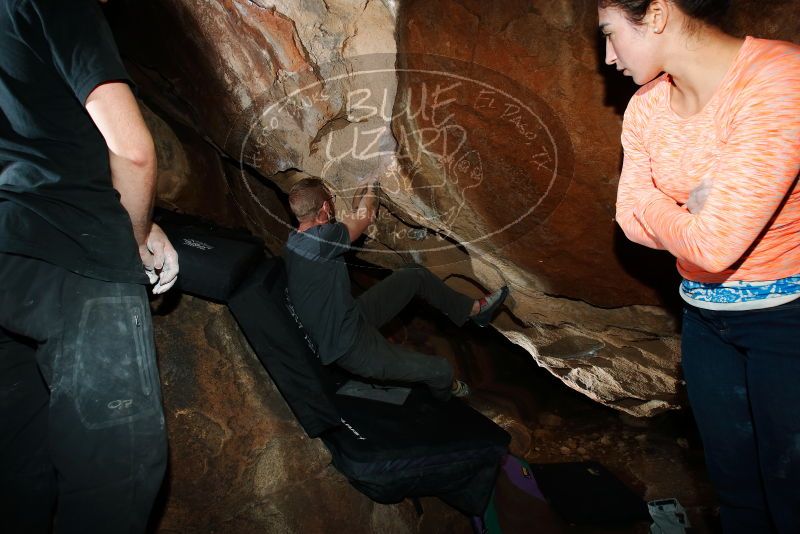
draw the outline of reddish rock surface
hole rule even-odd
[[[503,10],[481,1],[411,1],[404,4],[398,29],[401,51],[426,56],[408,56],[409,69],[456,70],[468,72],[487,85],[460,99],[465,103],[452,120],[464,125],[470,135],[469,142],[481,154],[486,180],[473,190],[469,203],[476,230],[490,231],[513,223],[512,236],[492,238],[485,248],[490,249],[511,241],[497,253],[534,277],[547,294],[563,296],[606,307],[636,304],[659,304],[657,290],[627,273],[622,256],[615,253],[614,186],[620,163],[619,114],[605,102],[606,90],[597,52],[596,12],[585,2],[503,2]],[[436,55],[459,59],[468,66],[451,66]],[[543,202],[524,221],[513,222],[538,202]],[[663,270],[670,260],[664,256],[652,265]],[[434,180],[436,172],[424,168],[421,174]],[[408,83],[420,83],[413,72]]]

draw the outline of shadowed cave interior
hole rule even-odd
[[[596,4],[590,1],[358,0],[235,0],[142,2],[118,0],[105,9],[157,146],[159,162],[158,206],[200,217],[224,227],[245,229],[264,241],[268,255],[279,255],[292,224],[286,193],[302,177],[321,177],[348,202],[367,176],[382,175],[381,213],[349,262],[354,290],[363,291],[406,262],[421,263],[453,287],[475,297],[506,282],[512,295],[491,328],[456,327],[419,301],[383,330],[389,340],[448,358],[474,392],[467,402],[511,434],[510,452],[533,463],[597,460],[644,499],[678,498],[698,533],[718,530],[713,492],[706,476],[701,445],[687,408],[679,364],[678,277],[671,256],[629,243],[614,221],[614,200],[622,157],[619,139],[623,111],[636,86],[603,63],[602,43],[596,29]],[[170,467],[151,527],[158,532],[472,532],[468,518],[434,498],[422,498],[422,516],[410,501],[381,506],[358,492],[330,464],[330,455],[320,440],[307,438],[225,306],[185,294],[154,299],[156,339],[170,442]],[[737,2],[725,24],[733,34],[798,40],[797,1]],[[617,528],[572,526],[569,532],[648,532],[647,522]]]

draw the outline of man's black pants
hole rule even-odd
[[[401,268],[362,294],[357,301],[366,323],[359,333],[354,347],[343,356],[336,360],[337,365],[359,376],[381,380],[426,384],[437,399],[446,400],[450,397],[453,374],[453,368],[449,361],[443,357],[419,353],[399,345],[389,343],[377,329],[396,316],[415,296],[419,296],[441,311],[458,326],[463,325],[467,321],[473,305],[474,299],[453,290],[424,267],[413,264]]]
[[[39,260],[0,253],[0,523],[10,527],[6,532],[49,532],[53,512],[58,533],[124,533],[143,532],[166,468],[166,439],[149,306],[144,286],[105,282],[86,278]]]

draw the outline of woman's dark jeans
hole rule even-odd
[[[683,368],[691,406],[703,441],[709,474],[718,495],[723,528],[726,533],[756,534],[778,532],[782,534],[800,534],[800,299],[778,307],[748,311],[711,311],[688,306],[684,309],[682,343]]]

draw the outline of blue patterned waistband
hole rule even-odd
[[[728,303],[748,302],[796,294],[800,294],[800,274],[791,277],[770,281],[731,281],[720,283],[705,283],[687,280],[683,280],[681,286],[682,293],[691,299],[699,302]]]

